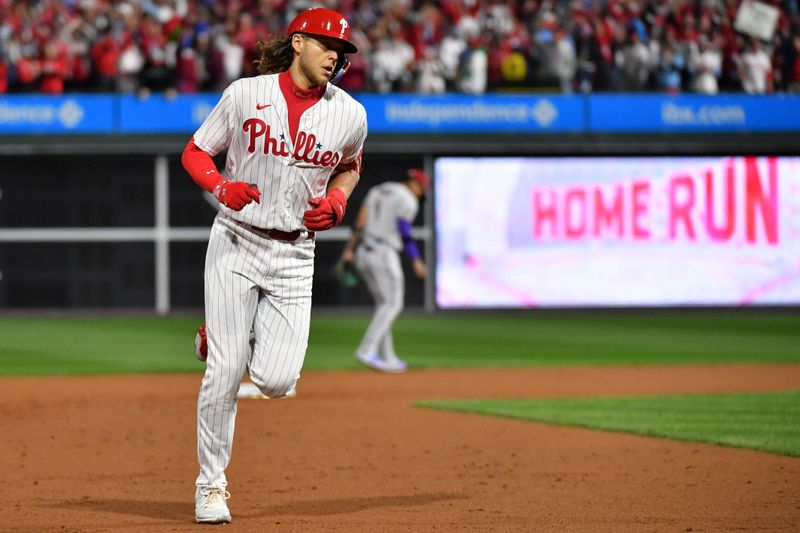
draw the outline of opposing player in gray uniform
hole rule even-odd
[[[353,233],[342,254],[341,261],[354,261],[358,272],[368,288],[375,303],[374,315],[355,354],[356,359],[361,363],[374,369],[386,372],[404,372],[407,368],[407,363],[398,357],[395,351],[392,334],[393,323],[404,307],[404,277],[399,252],[403,250],[411,262],[412,269],[417,277],[424,278],[427,274],[427,268],[411,235],[411,225],[419,210],[419,202],[430,186],[430,177],[421,169],[410,169],[406,180],[402,182],[388,182],[373,187],[368,193],[358,214]]]
[[[207,361],[199,396],[197,416],[199,474],[196,480],[195,521],[206,523],[231,522],[225,472],[231,457],[239,385],[245,372],[264,395],[274,398],[285,396],[298,381],[308,342],[314,262],[315,232],[332,228],[342,221],[348,199],[359,180],[363,145],[367,132],[366,113],[362,105],[330,83],[348,66],[345,54],[358,51],[349,39],[349,25],[339,12],[318,8],[303,11],[290,23],[286,37],[277,36],[262,45],[258,76],[233,81],[185,149],[181,160],[191,178],[223,204],[211,229],[205,269],[205,286]],[[227,149],[225,178],[219,173],[211,157]],[[254,346],[250,347],[251,329],[254,334]]]

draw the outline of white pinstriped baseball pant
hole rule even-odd
[[[225,471],[231,457],[237,406],[237,392],[244,373],[248,371],[253,382],[264,394],[272,398],[284,396],[295,384],[299,376],[308,343],[315,242],[302,236],[295,242],[273,240],[219,213],[212,226],[205,266],[205,309],[208,345],[208,357],[198,399],[198,456],[200,472],[196,482],[198,486],[226,487]],[[251,351],[249,340],[251,327],[255,333],[255,345]]]

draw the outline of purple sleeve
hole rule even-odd
[[[397,219],[397,226],[404,245],[404,250],[408,257],[412,260],[420,258],[420,252],[415,242],[411,236],[411,224],[409,221],[402,219]]]

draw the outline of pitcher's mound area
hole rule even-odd
[[[368,532],[487,531],[673,532],[694,531],[800,531],[800,459],[738,449],[416,408],[410,403],[423,399],[478,397],[542,397],[786,390],[800,387],[800,365],[734,365],[730,366],[413,371],[396,376],[367,372],[307,372],[299,382],[297,399],[240,400],[233,457],[228,473],[232,524],[218,527],[226,531]],[[197,474],[195,425],[196,399],[201,375],[125,376],[0,379],[2,529],[12,531],[193,531],[215,527],[194,525],[194,480]]]

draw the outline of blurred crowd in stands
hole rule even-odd
[[[361,51],[351,57],[352,67],[340,84],[350,91],[439,93],[446,92],[483,93],[489,91],[559,91],[563,92],[640,91],[705,93],[730,92],[764,93],[800,91],[800,0],[760,0],[780,11],[772,36],[760,40],[733,27],[742,0],[330,0],[325,3],[309,0],[0,0],[0,92],[58,93],[67,92],[180,92],[219,91],[239,77],[253,75],[258,41],[283,32],[296,13],[318,4],[341,11],[352,24],[351,38]]]

